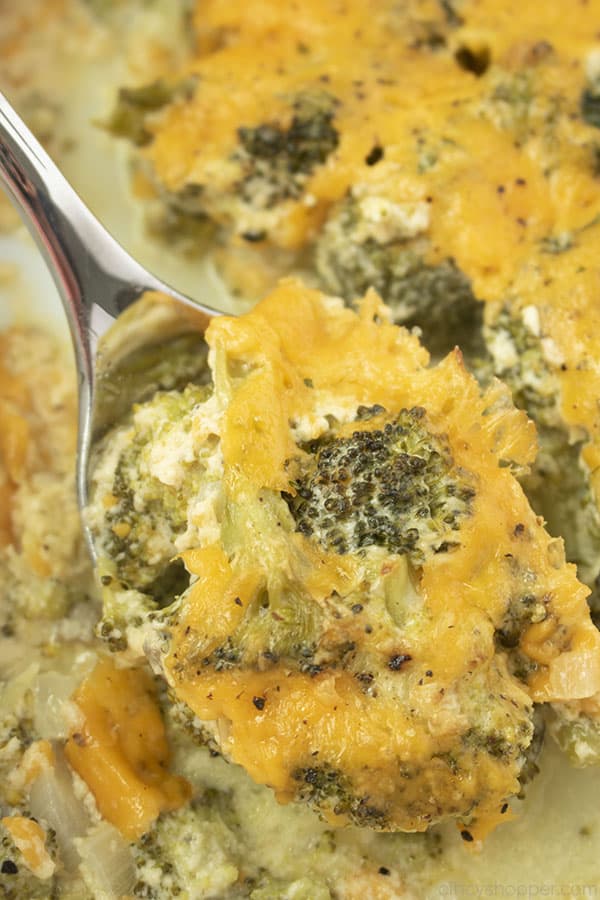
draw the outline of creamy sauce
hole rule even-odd
[[[254,785],[240,770],[196,748],[180,732],[171,739],[175,769],[201,793],[209,787],[230,793],[235,814],[237,843],[233,851],[227,833],[213,823],[203,839],[194,861],[205,880],[202,896],[223,896],[248,865],[263,866],[283,880],[298,881],[307,876],[333,881],[339,898],[370,897],[374,898],[460,896],[475,896],[475,890],[491,896],[593,896],[600,888],[600,779],[596,770],[574,770],[552,745],[543,754],[540,774],[529,787],[517,818],[488,838],[481,853],[473,854],[453,828],[438,829],[444,851],[437,856],[438,840],[404,835],[389,837],[349,828],[336,832],[334,851],[328,828],[306,809],[278,805],[269,790]],[[110,103],[109,82],[121,83],[125,71],[110,47],[90,59],[89,44],[78,37],[69,43],[68,66],[56,60],[52,21],[57,4],[36,2],[34,10],[48,9],[25,34],[25,49],[34,43],[33,52],[45,54],[46,66],[26,70],[35,89],[48,89],[50,72],[52,95],[63,98],[68,114],[63,125],[67,139],[77,135],[77,148],[63,150],[65,168],[85,197],[129,247],[162,275],[191,290],[198,290],[198,266],[167,259],[161,247],[146,240],[128,206],[125,215],[120,201],[109,195],[97,173],[109,170],[126,193],[123,160],[110,155],[109,145],[90,124],[91,115],[104,116]],[[2,675],[8,678],[2,694],[2,710],[19,708],[22,685],[36,683],[27,667],[37,664],[51,631],[53,647],[65,646],[66,659],[60,665],[69,672],[73,642],[95,647],[89,613],[78,609],[78,616],[48,618],[47,594],[26,588],[35,583],[32,563],[20,554],[17,560],[30,603],[15,638],[2,637]],[[174,34],[168,12],[160,5],[148,14],[149,25],[137,46],[143,47],[148,36],[158,58],[168,59],[169,36]],[[43,535],[51,530],[66,490],[63,486],[41,512],[33,490],[28,501],[32,521]],[[85,877],[90,889],[81,882],[65,885],[64,897],[83,897],[88,889],[97,897],[105,896],[87,869]],[[3,575],[0,610],[14,610],[13,590]],[[44,295],[43,310],[57,310],[52,284],[42,281],[39,292]],[[6,57],[0,65],[0,78],[10,94],[19,80],[7,70]],[[29,269],[35,257],[31,247],[25,243],[22,258]],[[133,76],[143,74],[143,55],[140,51]],[[75,669],[79,681],[85,676],[85,666],[81,661]],[[305,894],[307,900],[317,900],[317,892],[309,886]],[[205,297],[216,289],[209,272]],[[70,20],[60,22],[61,36],[69,32]],[[18,306],[22,295],[5,288]],[[2,874],[0,884],[9,885],[9,875]],[[88,807],[97,817],[93,801],[87,798]],[[4,759],[11,757],[3,743]]]

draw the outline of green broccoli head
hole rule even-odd
[[[465,474],[455,469],[450,449],[445,438],[428,431],[423,408],[416,407],[401,412],[392,419],[375,410],[376,429],[357,430],[349,437],[321,440],[309,446],[310,454],[302,475],[295,483],[296,495],[286,497],[298,531],[317,540],[325,547],[339,553],[353,552],[369,547],[382,547],[393,553],[407,554],[417,566],[433,553],[445,552],[455,545],[451,535],[460,527],[460,519],[469,514],[474,493],[472,483]]]
[[[158,434],[154,421],[161,421],[159,432],[165,442],[185,440],[185,434],[180,434],[179,422],[192,407],[206,399],[206,388],[190,385],[181,392],[159,392],[147,406],[134,413],[132,422],[125,425],[122,430],[124,438],[132,438],[122,449],[107,491],[102,528],[98,527],[98,540],[104,556],[114,562],[114,576],[128,587],[148,592],[154,599],[159,596],[157,579],[164,581],[172,574],[169,562],[176,554],[175,541],[187,528],[187,505],[197,480],[192,478],[187,482],[185,491],[165,483],[152,474],[151,441]]]
[[[137,877],[132,893],[134,897],[152,900],[182,896],[206,896],[205,891],[209,890],[211,896],[224,896],[237,883],[239,876],[237,861],[238,850],[236,837],[228,822],[231,818],[230,800],[225,794],[215,791],[206,791],[202,796],[183,808],[160,817],[151,829],[131,848]],[[211,870],[208,876],[203,865],[206,859],[211,859]]]
[[[492,362],[494,373],[510,386],[516,406],[526,410],[539,426],[553,427],[561,423],[557,406],[559,390],[557,377],[548,363],[544,354],[536,311],[530,306],[514,313],[505,305],[496,314],[493,319],[487,322],[484,329],[484,337]]]
[[[598,72],[588,71],[588,82],[580,97],[580,113],[583,120],[589,125],[596,128],[600,128],[600,76]]]
[[[345,816],[354,824],[379,830],[384,830],[387,823],[386,813],[371,802],[368,795],[361,796],[354,792],[351,782],[343,772],[326,763],[318,765],[314,764],[296,769],[291,775],[297,786],[297,799],[307,804],[322,814],[325,810],[335,815]]]
[[[258,208],[267,209],[285,200],[299,198],[304,182],[316,167],[324,162],[337,146],[339,135],[333,124],[336,101],[326,93],[313,94],[307,93],[298,96],[293,103],[291,123],[286,127],[276,121],[265,123],[255,127],[239,127],[238,132],[240,147],[234,156],[241,165],[243,174],[240,186],[242,199]],[[253,240],[261,240],[260,236],[256,235]]]
[[[196,80],[194,77],[172,84],[162,79],[134,88],[123,87],[119,90],[116,103],[105,127],[114,136],[127,139],[139,147],[148,144],[152,139],[152,134],[147,125],[147,119],[179,98],[191,97],[195,88]]]
[[[561,749],[568,757],[572,765],[579,767],[587,766],[591,764],[596,765],[600,763],[600,723],[598,719],[585,714],[581,709],[579,703],[554,704],[549,724],[549,731]]]
[[[523,486],[535,510],[545,518],[550,534],[563,535],[568,559],[577,565],[579,577],[593,589],[589,601],[594,618],[600,622],[600,556],[598,552],[600,537],[600,515],[587,470],[581,459],[582,443],[571,441],[568,425],[563,421],[560,410],[560,387],[557,373],[546,357],[536,310],[532,306],[513,313],[504,305],[485,325],[485,337],[494,374],[503,379],[511,389],[516,405],[526,410],[538,427],[539,452],[532,471],[522,479]]]
[[[577,565],[579,578],[593,589],[588,601],[593,617],[598,624],[600,620],[600,515],[587,470],[581,460],[582,443],[570,443],[567,431],[561,428],[538,427],[538,437],[540,449],[533,471],[523,479],[523,485],[535,510],[545,518],[550,534],[563,535],[567,558]]]
[[[47,900],[48,897],[57,896],[56,892],[60,889],[55,875],[51,875],[49,879],[41,879],[35,876],[25,864],[21,853],[17,848],[7,828],[0,824],[0,888],[1,896],[7,900],[18,900],[26,897],[32,900]],[[54,860],[57,855],[56,842],[54,832],[50,829],[47,835],[46,848]]]
[[[470,357],[481,353],[482,304],[475,298],[469,280],[451,258],[435,265],[425,262],[424,256],[427,246],[423,238],[407,236],[400,227],[396,230],[390,226],[388,235],[375,234],[367,221],[361,202],[349,194],[328,220],[316,244],[315,263],[323,288],[352,304],[370,288],[374,288],[391,309],[395,322],[409,327],[418,326],[423,333],[423,341],[434,356],[443,356],[458,344]]]

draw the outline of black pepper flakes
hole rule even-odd
[[[14,875],[18,874],[18,866],[11,860],[4,860],[1,865],[0,870],[2,874]]]
[[[383,159],[384,155],[384,148],[379,145],[374,145],[370,151],[365,158],[365,164],[368,166],[373,166]]]
[[[241,600],[239,596],[234,599],[234,603],[239,606],[241,607],[243,605]]]
[[[359,603],[355,603],[351,608],[352,613],[355,614],[359,614],[363,609],[363,605]]]
[[[371,687],[375,679],[373,674],[369,672],[358,672],[355,676],[365,690]]]
[[[265,240],[266,236],[266,230],[250,230],[245,232],[240,235],[244,240],[250,243],[257,243]]]
[[[266,699],[263,697],[254,696],[252,701],[254,705],[258,710],[262,711],[265,707]]]
[[[502,813],[500,814],[505,814],[507,811],[509,807],[509,805],[508,803],[504,803],[501,808],[500,812]]]
[[[404,664],[412,659],[412,656],[408,654],[396,654],[391,657],[388,662],[388,668],[393,671],[400,671]]]
[[[392,873],[390,873],[390,869],[384,866],[380,866],[382,867],[379,867],[378,872],[379,874],[384,876],[388,876]]]
[[[472,834],[466,829],[462,829],[460,833],[463,840],[467,842],[473,842],[474,839]]]

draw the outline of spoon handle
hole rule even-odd
[[[0,92],[0,179],[14,202],[45,260],[57,286],[67,316],[80,366],[80,373],[91,382],[93,374],[93,357],[96,339],[110,327],[119,314],[146,290],[159,290],[165,287],[128,255],[91,213],[4,96]]]
[[[177,322],[177,328],[203,333],[215,311],[194,302],[157,279],[125,252],[88,209],[4,96],[0,92],[0,185],[4,185],[32,235],[56,283],[68,320],[74,345],[79,381],[79,446],[77,472],[77,487],[81,507],[86,505],[88,460],[94,435],[96,409],[112,412],[115,390],[127,397],[127,385],[117,381],[112,369],[124,351],[135,352],[138,343],[142,348],[148,339],[145,316],[134,315],[135,327],[131,321],[123,330],[117,327],[107,334],[122,312],[138,300],[151,300],[151,295],[159,295],[160,309]],[[172,332],[164,324],[165,337]],[[152,311],[152,303],[143,309]]]

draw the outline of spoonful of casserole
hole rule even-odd
[[[256,782],[269,785],[281,801],[305,801],[333,824],[351,823],[373,829],[417,831],[454,817],[466,841],[477,841],[509,815],[511,800],[534,773],[545,723],[577,736],[578,762],[600,759],[600,635],[590,619],[585,588],[565,560],[562,540],[550,538],[516,480],[537,452],[534,426],[513,405],[508,389],[496,380],[484,391],[465,369],[458,349],[433,368],[416,336],[390,322],[390,312],[371,291],[356,312],[290,278],[245,316],[215,318],[207,328],[209,382],[158,393],[135,409],[98,444],[87,517],[97,550],[104,597],[103,635],[115,650],[148,661],[167,682],[176,713],[197,739],[245,768]]]
[[[552,729],[576,733],[577,762],[600,760],[600,635],[590,620],[584,587],[565,558],[561,539],[550,538],[516,481],[536,453],[535,429],[499,381],[483,390],[465,368],[457,349],[434,367],[416,335],[391,323],[389,310],[369,291],[356,311],[290,278],[244,317],[221,317],[172,291],[131,260],[91,216],[4,99],[0,98],[0,172],[54,273],[72,329],[81,383],[80,497],[104,599],[99,631],[111,648],[131,661],[146,659],[167,684],[175,709],[198,740],[245,768],[256,781],[270,786],[281,801],[305,801],[333,824],[353,823],[378,830],[425,831],[432,823],[455,818],[466,841],[477,841],[510,814],[509,805],[534,768],[546,718]],[[84,769],[91,744],[71,741],[66,752],[72,767]]]

